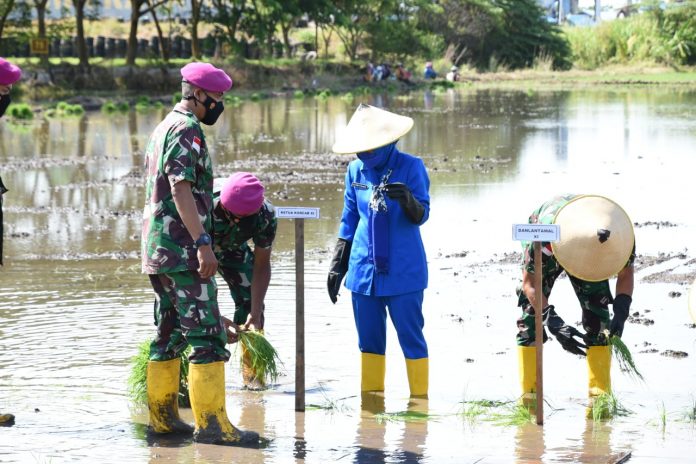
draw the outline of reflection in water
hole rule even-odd
[[[387,456],[385,439],[386,429],[386,425],[384,421],[378,421],[374,416],[385,412],[385,401],[384,392],[361,392],[361,404],[360,419],[356,435],[356,445],[357,449],[355,453],[353,462],[356,464],[368,464],[370,463],[381,464],[385,463]]]
[[[693,430],[678,422],[664,437],[644,424],[654,418],[653,397],[618,377],[616,389],[624,389],[642,414],[605,424],[586,423],[575,396],[584,396],[580,371],[551,349],[548,359],[560,373],[549,378],[549,393],[559,392],[561,406],[542,429],[534,426],[512,429],[481,424],[481,430],[464,430],[460,418],[450,414],[465,388],[469,396],[503,400],[517,396],[514,349],[508,331],[510,314],[496,309],[513,307],[519,245],[510,240],[510,224],[525,221],[529,210],[553,193],[589,191],[610,196],[625,207],[635,222],[671,221],[669,231],[652,226],[637,227],[643,254],[683,253],[689,256],[662,263],[690,276],[696,218],[681,200],[696,197],[693,149],[696,144],[696,92],[637,88],[626,91],[525,92],[498,90],[463,90],[407,95],[368,95],[349,103],[341,99],[273,99],[226,109],[220,124],[206,129],[218,178],[240,169],[259,173],[274,204],[321,207],[321,219],[306,222],[307,401],[321,401],[315,386],[327,384],[332,397],[350,397],[359,383],[355,344],[354,324],[348,298],[331,305],[326,295],[327,252],[335,237],[341,209],[345,166],[352,157],[329,154],[337,127],[344,127],[358,102],[380,104],[414,118],[416,126],[399,144],[405,151],[422,154],[431,176],[432,214],[422,230],[432,276],[425,300],[432,353],[430,408],[437,420],[377,423],[373,412],[327,416],[316,412],[293,412],[294,236],[292,221],[281,221],[274,247],[273,279],[268,293],[269,333],[290,374],[262,396],[244,393],[227,398],[235,421],[272,439],[267,449],[251,451],[201,445],[148,447],[147,440],[128,432],[133,422],[146,422],[147,415],[130,417],[126,381],[137,344],[152,335],[152,291],[140,272],[138,259],[143,198],[142,150],[162,113],[88,114],[80,118],[42,119],[21,127],[0,119],[0,174],[10,190],[4,197],[5,266],[0,269],[0,411],[14,412],[18,424],[3,431],[0,460],[11,462],[60,461],[121,462],[325,462],[375,459],[387,462],[461,463],[463,456],[492,457],[493,462],[588,461],[616,453],[623,441],[645,456],[674,456],[673,462],[687,462],[693,451]],[[646,340],[658,349],[692,350],[693,330],[685,325],[684,298],[665,298],[675,285],[643,282],[639,300],[659,319],[660,327],[633,326],[629,338],[636,346]],[[690,404],[685,388],[696,384],[696,358],[672,359],[635,350],[655,395],[675,412]],[[406,366],[395,366],[386,373],[399,386]],[[228,376],[228,388],[238,391],[238,376]],[[229,299],[221,299],[221,310],[233,311]],[[556,297],[570,303],[574,295],[561,293]],[[407,394],[395,387],[391,399]],[[667,172],[670,182],[656,183]]]
[[[428,431],[428,399],[412,398],[408,400],[403,422],[399,420],[390,421],[388,416],[375,417],[385,413],[385,398],[383,392],[362,392],[360,419],[356,435],[356,450],[353,461],[357,464],[365,464],[393,462],[414,464],[423,462],[424,458],[423,452]],[[402,428],[399,439],[392,443],[387,441],[387,429]]]
[[[295,412],[295,426],[293,448],[293,455],[297,463],[298,462],[303,462],[307,455],[307,444],[305,438],[305,412]]]

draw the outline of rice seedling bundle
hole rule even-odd
[[[279,375],[279,367],[282,363],[277,351],[262,333],[257,331],[240,331],[238,333],[240,346],[244,347],[242,353],[246,352],[250,362],[250,367],[256,378],[263,380],[269,379],[271,382],[275,382]],[[242,355],[240,358],[243,368],[244,357]]]
[[[628,373],[632,377],[638,378],[640,380],[644,380],[642,374],[638,371],[630,351],[621,338],[615,335],[611,335],[608,339],[609,344],[612,348],[613,356],[617,362],[621,371]]]
[[[150,341],[143,341],[138,347],[138,353],[131,359],[131,371],[128,380],[128,391],[129,395],[134,402],[141,404],[147,404],[147,366],[149,361]],[[189,365],[188,356],[192,350],[189,345],[180,355],[180,385],[178,399],[179,407],[190,407],[190,401],[188,391],[188,369]]]

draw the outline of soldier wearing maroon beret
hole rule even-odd
[[[0,57],[0,117],[2,117],[11,101],[10,92],[14,83],[16,83],[21,77],[21,68]],[[4,185],[0,176],[0,265],[2,265],[2,249],[3,233],[2,200],[3,194],[8,191]],[[0,413],[0,426],[10,426],[14,424],[14,416],[11,414],[6,414]]]
[[[182,99],[152,133],[146,152],[146,203],[143,216],[142,245],[142,271],[148,275],[156,295],[155,312],[157,335],[151,344],[147,375],[147,388],[151,430],[156,433],[193,433],[193,439],[198,442],[236,446],[259,446],[258,433],[239,430],[230,423],[225,408],[224,362],[229,359],[230,353],[226,348],[227,336],[217,302],[217,286],[214,278],[218,265],[212,246],[213,172],[211,159],[201,125],[214,125],[223,111],[222,95],[232,87],[232,80],[224,71],[208,63],[194,62],[182,67]],[[191,344],[188,386],[195,424],[194,430],[179,418],[177,402],[179,387],[180,353]]]

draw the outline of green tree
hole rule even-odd
[[[126,58],[126,64],[129,66],[134,66],[137,53],[137,33],[139,21],[142,16],[158,8],[170,0],[130,0],[131,9],[130,20],[130,25]]]
[[[349,0],[337,0],[333,3],[335,10],[333,28],[344,46],[345,51],[349,59],[353,61],[357,58],[358,50],[366,35],[369,26],[373,19],[379,15],[381,1]]]
[[[7,20],[9,16],[12,11],[15,4],[15,0],[0,0],[0,41],[1,43],[3,33]]]

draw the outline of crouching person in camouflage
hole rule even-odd
[[[225,396],[224,363],[231,356],[226,347],[227,338],[217,303],[217,286],[214,278],[218,265],[212,245],[213,169],[200,122],[212,126],[223,111],[222,96],[232,85],[232,79],[223,71],[207,63],[191,63],[182,68],[182,99],[152,133],[146,152],[146,205],[144,211],[142,238],[142,270],[147,273],[156,295],[155,312],[157,335],[151,344],[147,375],[147,388],[151,430],[157,433],[193,433],[194,441],[232,446],[258,446],[258,433],[241,431],[231,424],[226,413]],[[180,354],[189,344],[193,347],[189,369],[189,392],[195,423],[195,430],[181,420],[178,413],[177,396],[179,388]]]
[[[273,205],[264,198],[264,186],[252,173],[238,172],[228,178],[219,193],[214,193],[213,224],[214,251],[218,262],[218,271],[227,284],[235,304],[234,322],[226,321],[226,325],[233,326],[240,330],[254,329],[263,332],[264,320],[264,301],[271,277],[271,248],[277,231],[277,221]],[[246,389],[260,390],[265,388],[265,379],[256,377],[251,367],[250,355],[242,348],[242,366],[243,382]],[[253,251],[247,242],[253,241]]]

